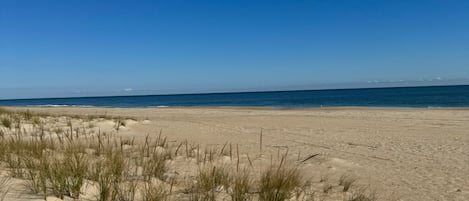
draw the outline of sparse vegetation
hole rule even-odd
[[[1,124],[5,127],[9,129],[13,128],[12,127],[12,123],[11,119],[7,117],[3,117],[1,120]]]
[[[212,201],[216,200],[217,195],[220,188],[225,188],[226,190],[229,186],[229,179],[230,175],[228,170],[224,167],[220,166],[208,166],[201,168],[198,173],[195,184],[193,185],[191,190],[194,198],[198,198],[202,200],[207,200]]]
[[[287,158],[287,154],[270,160],[272,165],[260,172],[255,169],[256,158],[243,158],[238,147],[227,142],[217,146],[205,147],[185,141],[181,142],[170,141],[160,133],[153,137],[149,135],[140,141],[130,138],[124,138],[117,134],[119,127],[126,126],[122,118],[112,118],[117,125],[111,128],[112,132],[105,132],[95,127],[100,119],[111,118],[107,116],[71,116],[63,117],[29,112],[16,112],[0,108],[1,125],[0,130],[0,168],[6,168],[9,176],[0,175],[0,201],[2,201],[9,189],[8,182],[10,176],[23,183],[29,192],[45,199],[50,195],[62,199],[67,197],[78,200],[86,193],[82,190],[91,187],[96,188],[96,201],[141,201],[180,200],[199,200],[210,201],[221,200],[244,201],[255,200],[264,201],[313,200],[316,193],[328,194],[332,188],[328,181],[329,176],[323,176],[320,182],[325,182],[323,192],[312,192],[301,177],[300,165],[295,166]],[[188,175],[181,176],[170,164],[175,160],[182,160],[198,169]],[[346,193],[348,201],[375,201],[376,195],[354,190]],[[344,187],[344,191],[349,191],[357,178],[344,173],[338,182]],[[186,189],[173,191],[173,184],[188,184]],[[226,162],[220,163],[221,158]],[[245,165],[240,163],[244,159]]]
[[[368,192],[368,189],[366,188],[361,188],[359,189],[358,189],[350,195],[347,199],[347,201],[374,201],[378,200],[375,191]]]
[[[169,193],[162,185],[154,184],[150,182],[149,183],[145,183],[145,184],[142,191],[142,201],[165,201],[168,199],[169,195]]]
[[[135,179],[130,178],[128,179],[118,185],[117,194],[117,200],[120,201],[134,201],[136,198],[137,190],[139,182],[139,181]]]
[[[301,184],[300,173],[297,168],[291,167],[284,164],[285,158],[282,158],[281,162],[277,165],[273,165],[263,172],[260,179],[259,186],[259,201],[282,201],[286,200],[290,198],[294,189],[299,187]]]
[[[231,177],[229,182],[231,187],[229,193],[232,201],[247,201],[252,199],[250,192],[249,192],[252,186],[252,180],[250,172],[248,169],[242,170],[244,171],[234,173]]]

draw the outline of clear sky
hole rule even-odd
[[[183,93],[192,92],[265,90],[309,88],[347,83],[364,83],[399,82],[457,80],[464,82],[469,80],[469,0],[443,0],[439,1],[425,0],[342,0],[278,1],[274,0],[192,1],[170,0],[166,1],[70,0],[1,0],[0,5],[0,98],[46,97],[156,93]]]

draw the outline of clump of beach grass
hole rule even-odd
[[[219,189],[228,189],[230,180],[230,175],[229,171],[226,167],[220,166],[206,166],[201,168],[200,169],[197,176],[196,181],[193,185],[190,190],[192,195],[191,196],[191,200],[200,200],[215,201],[217,197]]]
[[[118,192],[120,183],[123,182],[124,173],[126,166],[125,158],[123,156],[122,152],[118,150],[110,149],[104,154],[105,156],[104,160],[96,162],[92,168],[91,174],[87,177],[91,180],[96,182],[98,186],[98,193],[97,200],[102,201],[116,200],[119,194]]]
[[[5,117],[1,118],[1,122],[0,120],[1,125],[9,129],[13,128],[12,127],[12,122],[10,118],[8,117]]]
[[[67,170],[64,165],[63,161],[62,160],[64,159],[59,159],[53,158],[48,165],[48,179],[53,195],[61,199],[64,199],[64,196],[68,196],[72,194],[68,188],[68,174]]]
[[[83,186],[86,175],[89,168],[88,165],[89,164],[88,157],[78,151],[78,148],[72,147],[65,153],[67,159],[63,165],[68,170],[67,173],[68,178],[67,185],[70,193],[70,197],[75,198],[73,199],[78,199],[80,195],[82,186]]]
[[[23,172],[24,166],[23,168],[23,163],[19,155],[19,152],[15,153],[7,153],[5,157],[5,161],[9,170],[10,176],[14,178],[22,178],[24,177]]]
[[[117,188],[117,184],[113,182],[116,180],[109,169],[105,166],[105,163],[101,162],[97,162],[92,169],[92,172],[90,177],[89,175],[90,180],[95,181],[98,186],[98,194],[95,198],[99,201],[109,201],[113,199],[111,198],[116,196],[116,193],[113,191]]]
[[[121,201],[134,201],[136,198],[138,187],[139,181],[135,179],[131,178],[129,178],[117,185],[117,193],[116,200]]]
[[[286,200],[290,198],[294,189],[298,188],[301,184],[300,172],[297,168],[289,166],[284,163],[285,159],[283,157],[281,161],[278,165],[272,165],[265,170],[261,175],[258,188],[259,188],[259,201],[282,201]]]
[[[26,180],[25,187],[35,194],[42,192],[43,186],[45,183],[46,176],[45,175],[46,171],[43,169],[46,167],[41,167],[41,161],[37,159],[30,157],[24,157],[22,160],[24,161],[25,167],[25,178]]]
[[[250,192],[249,192],[253,184],[252,174],[251,176],[249,169],[244,169],[244,170],[236,172],[235,173],[231,175],[229,183],[230,191],[229,189],[229,194],[231,198],[232,201],[247,201],[252,199]]]
[[[153,152],[150,156],[146,158],[145,162],[142,165],[144,179],[147,181],[151,180],[151,178],[155,177],[159,179],[164,180],[164,175],[167,170],[166,161],[168,158],[167,152]]]
[[[170,193],[162,184],[155,184],[151,182],[146,182],[148,183],[145,183],[143,188],[141,192],[142,197],[142,201],[165,201],[169,199]]]

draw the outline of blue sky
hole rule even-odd
[[[377,83],[420,83],[469,82],[469,1],[393,0],[359,0],[261,1],[248,0],[224,1],[182,1],[178,0],[156,1],[43,0],[1,0],[0,5],[0,98],[16,98],[161,93],[180,93],[318,88],[326,86],[373,86]]]

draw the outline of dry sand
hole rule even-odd
[[[289,153],[294,153],[301,158],[317,153],[321,156],[307,162],[311,167],[306,174],[312,175],[319,174],[337,177],[346,170],[358,175],[362,184],[368,184],[378,192],[381,197],[399,200],[452,200],[465,201],[469,200],[469,109],[408,109],[356,108],[300,109],[238,108],[157,108],[135,109],[113,108],[27,108],[35,112],[43,112],[55,114],[80,114],[97,115],[104,114],[118,116],[134,117],[139,120],[126,126],[120,135],[142,138],[149,134],[157,135],[161,131],[171,139],[180,141],[187,140],[206,145],[222,145],[226,142],[238,144],[243,152],[259,155],[259,143],[261,128],[263,132],[264,157],[288,149]]]

